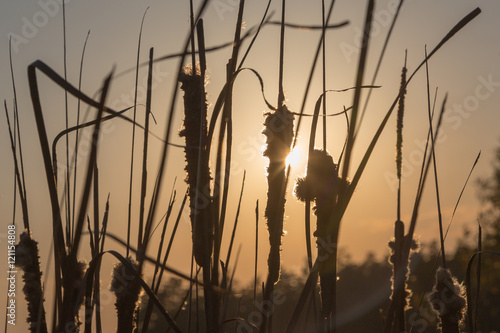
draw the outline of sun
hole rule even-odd
[[[295,167],[300,163],[302,159],[305,159],[305,157],[300,146],[296,146],[290,153],[286,159],[286,164],[292,166],[290,167]]]

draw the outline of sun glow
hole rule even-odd
[[[300,146],[296,146],[290,153],[286,159],[286,164],[291,166],[292,167],[296,167],[301,161],[302,160],[306,158],[306,156],[304,155]]]

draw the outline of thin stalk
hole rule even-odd
[[[129,253],[130,242],[131,220],[132,193],[133,191],[133,179],[134,159],[135,137],[135,126],[133,126],[132,131],[131,154],[130,170],[129,183],[128,214],[127,221],[127,245],[126,256],[128,259]],[[136,110],[137,100],[138,80],[139,64],[142,34],[142,30],[145,17],[149,7],[147,7],[143,15],[141,23],[138,41],[137,53],[136,68],[135,77],[134,94],[134,98],[133,123],[136,124]],[[140,225],[139,228],[138,244],[140,244],[142,237],[142,225]]]
[[[315,53],[313,63],[310,70],[304,94],[302,101],[296,128],[295,133],[294,139],[292,145],[292,151],[296,144],[298,137],[303,114],[305,110],[306,104],[315,70],[321,49],[323,40],[323,32],[318,44]],[[329,8],[328,13],[326,20],[326,26],[329,23],[335,2],[335,0],[332,0]]]
[[[322,43],[321,41],[322,47],[322,57],[323,69],[322,74],[323,92],[327,91],[326,90],[326,48],[325,41],[326,33],[325,10],[325,2],[326,1],[322,0]],[[326,133],[326,93],[323,98],[323,150],[326,151],[327,142]]]
[[[284,68],[284,48],[285,26],[285,16],[286,10],[285,6],[286,4],[286,0],[282,0],[282,15],[281,19],[280,42],[280,51],[279,66],[278,89],[278,108],[284,105],[284,100],[285,100],[283,84]]]
[[[192,65],[193,73],[195,73],[196,65],[196,59],[195,54],[196,56],[195,43],[195,28],[196,24],[194,20],[194,15],[193,0],[190,0],[190,20],[191,36],[190,40],[191,46],[191,61]]]
[[[436,163],[435,150],[432,150],[432,156],[434,176],[436,195],[436,199],[438,214],[439,229],[440,237],[440,241],[442,257],[442,262],[443,268],[446,268],[446,261],[444,239],[442,218],[440,197],[439,190],[438,176]],[[428,61],[425,62],[426,70],[427,96],[428,108],[428,114],[429,124],[433,123],[432,122],[431,112],[430,91],[429,74]],[[431,141],[434,146],[434,141],[435,139],[431,130]],[[425,46],[425,55],[427,59],[427,49]]]
[[[224,103],[222,116],[220,125],[218,142],[217,147],[216,164],[214,186],[213,194],[214,200],[214,232],[215,236],[214,243],[214,257],[213,262],[218,266],[222,238],[224,229],[229,182],[230,172],[230,166],[232,142],[232,95],[236,66],[240,44],[240,37],[242,21],[243,17],[244,1],[240,1],[240,3],[233,44],[232,56],[229,60],[226,66],[226,87],[224,97]],[[224,171],[224,184],[221,180],[223,174],[222,169],[222,154],[224,139],[227,130],[225,170]],[[215,266],[212,274],[212,283],[218,284],[218,269]],[[223,195],[221,207],[221,184],[223,188],[222,191]]]
[[[360,57],[359,60],[356,78],[356,88],[354,94],[350,125],[346,147],[344,161],[342,171],[342,179],[346,180],[348,175],[349,167],[354,144],[354,136],[357,126],[357,121],[360,103],[363,80],[364,75],[368,50],[371,28],[374,6],[374,0],[369,0],[363,32],[363,37]]]
[[[16,144],[12,130],[12,126],[16,132],[15,124],[11,126],[8,113],[7,105],[4,99],[4,105],[8,128],[11,145],[11,148],[13,156],[15,175],[19,192],[21,204],[23,215],[24,228],[27,229],[29,235],[29,221],[28,208],[27,201],[25,197],[25,192],[21,189],[23,189],[23,183],[21,179],[20,170],[18,163],[16,148]]]
[[[66,186],[66,200],[65,198],[66,206],[66,235],[67,243],[70,244],[71,236],[71,203],[70,192],[71,194],[70,185],[70,170],[69,147],[69,137],[67,136],[65,137],[66,149],[66,180],[65,178]],[[63,37],[63,56],[64,76],[64,80],[67,81],[67,51],[66,28],[66,21],[65,0],[62,1]],[[68,129],[69,127],[68,96],[68,93],[65,89],[64,96],[65,94],[65,128]],[[54,176],[57,178],[57,175]]]
[[[161,255],[163,240],[165,233],[167,222],[168,221],[173,203],[169,206],[169,211],[164,225],[164,229],[162,233],[162,240],[160,246],[158,250],[157,262],[155,266],[155,270],[154,277],[152,284],[152,289],[155,294],[158,294],[164,272],[163,266],[165,267],[176,233],[180,220],[187,198],[187,193],[186,193],[183,200],[176,220],[174,226],[167,248],[166,252],[163,259],[162,267],[160,269],[159,264],[161,260]],[[142,332],[147,333],[148,330],[150,317],[152,313],[153,307],[152,301],[151,303],[149,300],[146,309],[146,313],[143,325]],[[158,277],[156,279],[157,273]],[[192,278],[192,276],[189,277]]]
[[[476,332],[477,328],[478,320],[478,312],[477,312],[479,300],[481,280],[481,271],[482,253],[481,255],[482,249],[482,228],[478,220],[478,248],[477,253],[480,253],[477,255],[476,278],[476,293],[474,303],[473,314],[473,318],[474,322],[473,327],[474,327],[473,332]]]
[[[242,198],[243,196],[244,187],[245,183],[246,171],[245,169],[242,182],[241,190],[238,203],[236,215],[233,230],[231,236],[230,243],[229,247],[225,264],[227,270],[229,266],[229,262],[231,254],[235,236],[238,223],[238,219],[240,211]]]
[[[145,247],[149,241],[150,232],[144,229],[144,223],[145,201],[147,186],[147,163],[148,155],[149,133],[149,122],[151,113],[152,93],[153,59],[154,49],[150,47],[149,58],[150,63],[148,71],[147,92],[147,96],[145,118],[143,147],[142,171],[139,214],[139,243],[138,249],[143,252],[138,253],[137,261],[141,264],[138,266],[142,267],[141,263],[143,260],[142,255],[145,254]]]
[[[399,4],[394,15],[392,22],[382,48],[382,50],[378,60],[374,74],[370,85],[374,85],[378,75],[387,47],[398,17],[403,4],[404,0],[400,0]],[[364,117],[366,113],[367,107],[371,97],[372,91],[373,90],[369,90],[361,114],[359,122],[358,131],[363,121]],[[354,134],[357,136],[357,133]]]
[[[257,274],[258,254],[258,238],[259,240],[258,233],[259,212],[259,202],[257,199],[256,203],[255,212],[255,251],[254,272],[254,276],[253,297],[253,305],[255,311],[256,300],[257,286]]]
[[[76,128],[77,126],[75,141],[74,163],[73,182],[73,192],[72,209],[71,230],[74,230],[75,217],[76,205],[76,189],[78,162],[79,138],[79,134],[80,116],[81,104],[81,100],[78,96],[77,103],[77,121]],[[90,36],[90,30],[89,30],[86,37],[83,48],[81,57],[80,66],[79,77],[78,90],[81,91],[82,80],[83,74],[83,68],[85,52],[89,36]],[[71,243],[73,240],[71,238]]]
[[[21,202],[23,213],[24,228],[27,229],[28,233],[30,232],[30,228],[29,224],[27,206],[27,193],[26,188],[24,168],[22,147],[18,113],[19,112],[18,107],[16,87],[13,67],[12,56],[11,38],[9,38],[9,61],[11,77],[11,82],[13,91],[14,99],[14,111],[15,119],[13,127],[14,127],[14,152],[16,151],[16,146],[18,147],[19,153],[19,158],[20,168],[18,167],[17,175],[18,179],[18,183],[20,194]],[[6,114],[7,112],[6,101],[4,99],[4,103]],[[17,162],[16,154],[14,153],[14,161]],[[17,132],[17,142],[16,139],[16,130]],[[23,199],[26,202],[23,205]]]

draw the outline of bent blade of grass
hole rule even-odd
[[[37,61],[28,66],[28,77],[30,93],[36,122],[38,136],[44,163],[44,168],[49,191],[52,213],[52,220],[54,248],[55,274],[56,286],[55,291],[56,295],[54,305],[53,307],[58,310],[53,312],[55,320],[57,312],[62,313],[62,308],[61,285],[62,287],[60,264],[66,260],[66,254],[63,231],[57,192],[57,187],[54,175],[53,167],[51,163],[50,152],[46,130],[44,122],[43,114],[37,82],[36,69],[40,67],[47,69],[49,67],[38,61]],[[55,328],[55,321],[53,325]]]
[[[76,260],[81,235],[89,198],[94,168],[97,160],[98,142],[99,140],[101,123],[100,120],[104,111],[105,101],[113,73],[112,71],[104,80],[102,93],[97,116],[97,121],[92,136],[92,146],[85,179],[84,188],[79,209],[78,218],[77,217],[74,233],[74,241],[71,245],[69,256],[70,260]]]
[[[104,106],[113,72],[111,72],[104,81],[97,117],[97,122],[92,135],[92,146],[88,162],[87,167],[83,190],[82,194],[73,237],[74,241],[70,244],[68,244],[69,250],[67,261],[63,262],[62,268],[63,276],[62,285],[65,291],[63,298],[63,306],[62,311],[59,315],[59,320],[58,329],[62,329],[63,327],[67,327],[68,323],[73,323],[77,326],[78,317],[73,315],[73,310],[71,306],[75,305],[75,310],[80,308],[81,302],[76,304],[71,291],[73,286],[76,272],[74,268],[79,266],[77,258],[83,228],[91,191],[93,177],[95,177],[94,172],[96,168],[98,145],[100,133],[100,120],[104,111]],[[93,295],[88,295],[89,303]],[[90,285],[93,285],[92,279]]]

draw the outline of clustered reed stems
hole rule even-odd
[[[37,62],[28,68],[32,97],[53,208],[56,272],[57,300],[55,317],[59,320],[57,330],[64,330],[70,325],[76,331],[80,324],[77,316],[85,266],[76,258],[86,213],[92,179],[94,180],[94,242],[91,241],[93,259],[99,260],[103,253],[102,243],[99,252],[98,229],[97,143],[103,111],[109,111],[103,106],[111,77],[105,81],[100,103],[94,102],[55,74],[43,63]],[[224,110],[219,143],[221,148],[227,125],[227,148],[222,209],[218,196],[222,167],[217,168],[214,195],[210,196],[210,181],[209,154],[211,139],[208,128],[205,83],[205,55],[201,14],[209,1],[204,1],[195,21],[191,0],[191,37],[186,44],[185,51],[180,57],[183,63],[190,42],[192,50],[192,64],[179,73],[178,80],[184,93],[184,127],[180,133],[185,139],[186,167],[192,229],[193,256],[197,264],[203,268],[203,280],[207,329],[211,332],[222,330],[226,312],[225,302],[222,316],[218,316],[222,297],[226,302],[231,292],[233,270],[226,295],[218,296],[213,289],[219,285],[218,264],[222,265],[222,288],[227,288],[228,266],[237,225],[239,204],[226,262],[218,261],[223,230],[231,156],[232,125],[231,120],[232,86],[237,73],[236,68],[244,1],[242,0],[233,47],[233,55],[227,67],[227,81],[224,91]],[[311,271],[307,284],[315,291],[314,272],[319,273],[321,290],[322,314],[327,325],[325,330],[335,332],[337,243],[340,221],[375,144],[394,106],[388,112],[368,149],[350,187],[346,179],[357,127],[361,120],[356,121],[360,100],[373,5],[371,0],[366,20],[362,54],[359,66],[345,161],[341,178],[337,166],[326,150],[326,121],[323,117],[323,150],[310,149],[307,175],[297,181],[296,194],[301,201],[315,201],[314,213],[318,216],[316,229],[318,260]],[[69,155],[66,156],[67,166],[66,182],[67,208],[66,244],[62,230],[61,212],[57,202],[56,163],[51,163],[35,72],[36,67],[41,70],[71,94],[98,108],[92,151],[87,170],[85,185],[76,225],[70,227]],[[269,231],[270,251],[268,259],[268,278],[263,287],[264,300],[272,300],[273,285],[279,280],[281,241],[285,208],[286,187],[290,170],[286,165],[286,159],[294,145],[294,115],[284,103],[283,72],[285,0],[283,1],[281,29],[279,89],[278,106],[266,115],[264,132],[267,146],[264,155],[270,161],[267,169],[268,187],[268,199],[265,214]],[[118,332],[135,332],[137,328],[140,295],[143,288],[156,303],[161,274],[150,290],[141,277],[159,194],[167,152],[167,142],[164,146],[159,173],[145,227],[144,223],[147,170],[147,150],[151,101],[151,83],[152,53],[151,49],[144,145],[138,246],[136,260],[129,257],[130,241],[130,203],[126,258],[114,267],[111,288],[116,296],[116,307],[118,314]],[[37,245],[31,238],[29,229],[21,235],[21,242],[17,248],[19,263],[25,272],[25,289],[33,287],[28,304],[32,326],[43,333],[46,329]],[[394,271],[393,300],[399,299],[395,316],[404,330],[404,308],[408,294],[404,290],[408,264],[408,253],[413,243],[412,239],[416,218],[415,211],[408,237],[404,235],[404,225],[400,218],[400,188],[398,194],[398,216],[395,227],[395,240],[392,244]],[[442,293],[448,290],[454,295],[461,295],[455,279],[446,271],[439,270],[436,276],[436,286],[430,302],[443,301]],[[445,312],[437,307],[444,332],[458,332],[458,324],[465,301],[461,298]],[[399,99],[398,122],[398,178],[401,183],[402,135],[404,104],[404,92],[408,83],[404,67]],[[452,30],[431,53],[426,60],[454,34],[478,14],[477,9]],[[197,22],[200,59],[200,68],[195,68],[194,23]],[[325,67],[325,31],[332,7],[325,22],[324,0],[322,25],[323,61]],[[166,136],[168,142],[176,96],[176,89],[173,95]],[[164,267],[180,216],[180,212],[163,263]],[[264,318],[264,330],[272,328],[271,318]],[[161,251],[161,244],[155,269],[156,277]],[[222,159],[222,148],[216,152],[218,161]],[[97,272],[94,287],[98,291],[99,280]],[[302,293],[298,308],[305,304]],[[323,90],[325,90],[325,69],[323,75]],[[326,107],[324,102],[322,115],[326,116]],[[69,131],[66,114],[66,136]],[[258,204],[255,217],[258,225]],[[257,283],[257,269],[255,268],[255,283]],[[169,315],[162,309],[168,322]],[[32,313],[37,308],[36,317]],[[166,228],[165,222],[162,239]]]
[[[16,245],[16,265],[23,270],[23,279],[24,285],[23,290],[28,307],[28,314],[27,321],[31,332],[37,332],[44,333],[48,332],[47,329],[45,311],[43,306],[44,300],[44,295],[41,280],[42,274],[40,268],[38,249],[38,244],[27,232],[23,232],[20,236],[20,240],[18,245]]]
[[[435,277],[436,281],[432,293],[427,297],[437,315],[440,323],[441,332],[446,333],[459,333],[459,325],[464,315],[466,304],[465,295],[465,291],[463,287],[451,273],[448,269],[440,267],[437,271]]]

